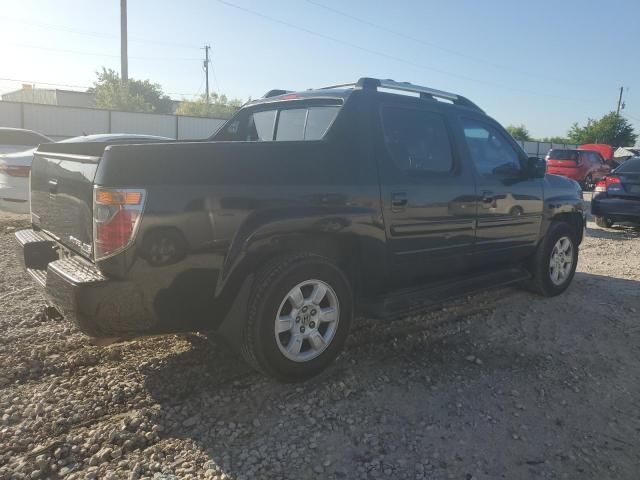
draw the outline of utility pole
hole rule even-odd
[[[209,62],[210,64],[209,55],[209,51],[211,47],[208,44],[203,47],[205,51],[205,59],[203,63],[203,67],[205,72],[206,86],[206,103],[209,104]]]
[[[619,118],[621,107],[624,108],[624,105],[622,101],[623,91],[624,86],[623,88],[621,85],[620,89],[618,102],[617,107],[617,111],[616,113]]]
[[[128,51],[127,42],[127,0],[120,0],[121,18],[121,82],[126,85],[128,82],[128,58],[127,49]]]

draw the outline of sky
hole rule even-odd
[[[129,77],[156,81],[173,99],[191,98],[204,92],[203,45],[211,44],[210,90],[243,100],[259,97],[272,88],[298,90],[355,80],[363,76],[390,78],[458,93],[468,97],[504,125],[524,124],[535,138],[565,135],[572,122],[585,123],[588,118],[598,118],[616,108],[620,86],[624,87],[625,116],[640,134],[640,1],[540,0],[529,2],[513,0],[398,0],[390,3],[361,0],[128,0]],[[40,87],[80,89],[92,85],[101,66],[120,71],[120,0],[3,0],[0,15],[0,93],[17,89],[25,81]]]

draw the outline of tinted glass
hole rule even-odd
[[[569,150],[551,149],[548,155],[549,159],[558,160],[574,160],[574,161],[578,159],[578,152],[573,150]]]
[[[492,126],[475,120],[467,119],[463,119],[463,123],[464,133],[471,157],[479,174],[485,176],[512,177],[520,175],[521,169],[520,158],[516,150],[509,144],[504,135]]]
[[[271,110],[252,113],[242,111],[214,136],[214,140],[227,141],[270,141],[274,139],[274,128],[277,129],[275,141],[319,140],[323,138],[336,117],[340,107],[341,106],[316,106],[292,109],[281,109],[278,116],[278,110]]]
[[[335,106],[327,106],[323,107],[313,107],[308,109],[308,113],[304,137],[305,140],[317,140],[322,139],[333,122],[338,113],[339,107]]]
[[[249,133],[246,139],[248,141],[271,141],[273,138],[273,133],[277,111],[275,110],[256,112],[251,116],[249,124]]]
[[[631,158],[626,161],[615,169],[615,173],[640,173],[640,156],[635,158]]]
[[[290,141],[303,140],[307,115],[307,108],[303,109],[297,109],[281,110],[277,128],[276,140],[281,141]]]
[[[395,107],[387,107],[382,110],[382,117],[385,141],[393,161],[400,170],[409,171],[450,172],[453,167],[453,163],[449,138],[443,118],[438,114],[414,109]]]

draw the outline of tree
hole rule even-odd
[[[176,114],[215,118],[229,118],[242,106],[242,101],[238,99],[229,100],[225,95],[218,95],[214,93],[210,95],[210,102],[207,103],[205,95],[200,96],[197,100],[191,101],[183,99],[176,109]]]
[[[547,143],[566,144],[570,144],[572,143],[569,138],[557,136],[552,136],[554,137],[545,137],[540,141],[543,142]]]
[[[518,125],[510,125],[505,128],[512,136],[515,140],[524,141],[528,141],[532,140],[528,131],[526,127],[522,124]]]
[[[102,72],[97,72],[97,79],[88,91],[95,94],[97,107],[103,108],[135,112],[160,113],[173,113],[173,103],[169,96],[164,94],[160,85],[146,80],[129,79],[127,83],[123,84],[118,73],[111,69],[102,68]]]
[[[612,111],[598,120],[589,118],[586,124],[581,127],[575,122],[571,127],[568,133],[569,139],[574,143],[580,144],[591,143],[602,143],[614,146],[629,146],[634,145],[638,136],[627,119],[618,115]]]

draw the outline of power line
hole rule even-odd
[[[30,84],[37,84],[55,87],[81,88],[86,90],[90,88],[94,88],[93,86],[81,85],[68,84],[62,83],[54,83],[35,80],[19,79],[12,78],[0,77],[0,81],[12,82]],[[199,96],[199,93],[170,92],[163,92],[169,95],[195,96],[195,97]]]
[[[327,40],[347,46],[374,55],[408,65],[417,68],[437,72],[441,74],[506,90],[510,90],[523,93],[566,101],[586,101],[582,99],[572,99],[565,96],[560,96],[545,94],[528,90],[515,88],[509,85],[503,85],[483,80],[462,75],[437,68],[420,64],[407,59],[375,50],[316,31],[255,11],[251,9],[234,4],[225,0],[216,0],[217,2],[227,6],[281,25]]]
[[[316,6],[359,23],[372,27],[411,41],[440,50],[446,53],[458,56],[499,69],[511,71],[524,75],[537,77],[547,79],[551,78],[546,75],[543,76],[535,73],[521,70],[509,66],[493,63],[466,53],[450,49],[434,43],[407,34],[390,28],[383,25],[372,22],[335,8],[323,4],[314,0],[305,0],[309,3]],[[554,80],[566,82],[566,80],[554,79]]]
[[[120,55],[74,50],[53,48],[27,44],[4,42],[4,45],[10,45],[23,48],[27,48],[48,51],[68,54],[92,56],[101,57],[120,58]],[[141,60],[150,60],[154,61],[171,60],[200,61],[200,59],[195,57],[150,57],[128,56],[131,58]]]
[[[623,117],[627,117],[632,120],[640,122],[640,118],[636,117],[635,117],[631,115],[627,112],[623,113],[625,114],[622,114]]]
[[[118,35],[104,32],[100,32],[85,30],[59,25],[47,23],[30,21],[4,16],[0,16],[0,19],[7,21],[19,23],[45,29],[62,31],[68,33],[70,33],[98,38],[118,38]],[[129,41],[139,43],[147,43],[160,45],[177,48],[195,49],[199,48],[197,46],[185,44],[166,42],[133,36],[129,36]]]

